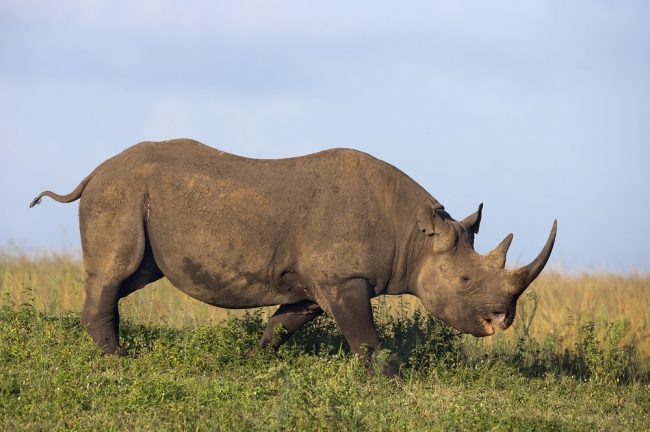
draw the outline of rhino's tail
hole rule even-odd
[[[47,196],[59,202],[64,203],[69,203],[74,201],[80,198],[85,188],[94,175],[94,172],[89,175],[76,187],[74,191],[66,195],[60,195],[50,191],[44,191],[42,192],[32,200],[29,207],[31,208],[40,203],[42,197]]]

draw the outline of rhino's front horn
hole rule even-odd
[[[494,264],[497,268],[502,269],[505,267],[507,252],[513,239],[513,234],[511,233],[505,237],[503,241],[494,249],[487,254],[488,259]]]
[[[517,275],[521,278],[519,294],[523,292],[536,278],[541,272],[545,266],[549,258],[553,248],[556,236],[557,228],[557,220],[555,220],[548,239],[544,247],[540,253],[531,263],[526,266],[521,268],[516,271]]]

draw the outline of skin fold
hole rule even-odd
[[[97,167],[72,193],[62,196],[46,190],[34,199],[32,207],[45,195],[63,203],[80,199],[79,217],[84,263],[87,275],[81,320],[94,341],[106,353],[114,353],[119,343],[119,299],[164,276],[179,290],[203,302],[230,309],[282,305],[270,319],[259,346],[277,349],[294,331],[324,312],[332,316],[354,352],[369,359],[381,344],[373,319],[370,299],[379,295],[414,294],[432,314],[453,327],[476,336],[486,336],[512,325],[517,298],[544,268],[555,241],[556,223],[541,254],[529,265],[516,269],[505,269],[505,258],[512,234],[486,256],[474,252],[473,243],[481,222],[482,208],[462,221],[455,221],[438,201],[400,170],[363,152],[347,149],[332,149],[301,157],[274,160],[252,159],[225,153],[188,139],[143,143],[131,147]],[[391,366],[384,372],[390,376],[397,370]]]

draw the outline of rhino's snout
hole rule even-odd
[[[503,330],[507,329],[510,324],[507,319],[507,314],[504,312],[491,312],[486,319],[487,323],[494,328],[497,327]]]

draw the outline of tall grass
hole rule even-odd
[[[559,347],[574,347],[585,333],[584,323],[592,323],[595,336],[602,338],[615,333],[619,344],[633,346],[645,356],[650,356],[650,274],[625,274],[587,273],[576,275],[545,272],[534,283],[519,302],[517,316],[512,329],[474,343],[489,346],[505,341],[515,342],[519,335],[552,342]],[[29,303],[39,311],[56,315],[80,311],[84,296],[83,286],[85,275],[82,262],[78,258],[64,254],[50,254],[33,258],[15,251],[0,253],[0,296],[15,305]],[[217,308],[195,300],[173,287],[165,278],[121,300],[121,316],[136,323],[164,324],[174,327],[194,327],[243,316],[247,311]],[[419,300],[411,296],[383,297],[373,300],[377,318],[384,316],[412,315],[416,311],[424,311]],[[268,317],[276,308],[270,307],[258,310],[261,317]]]

